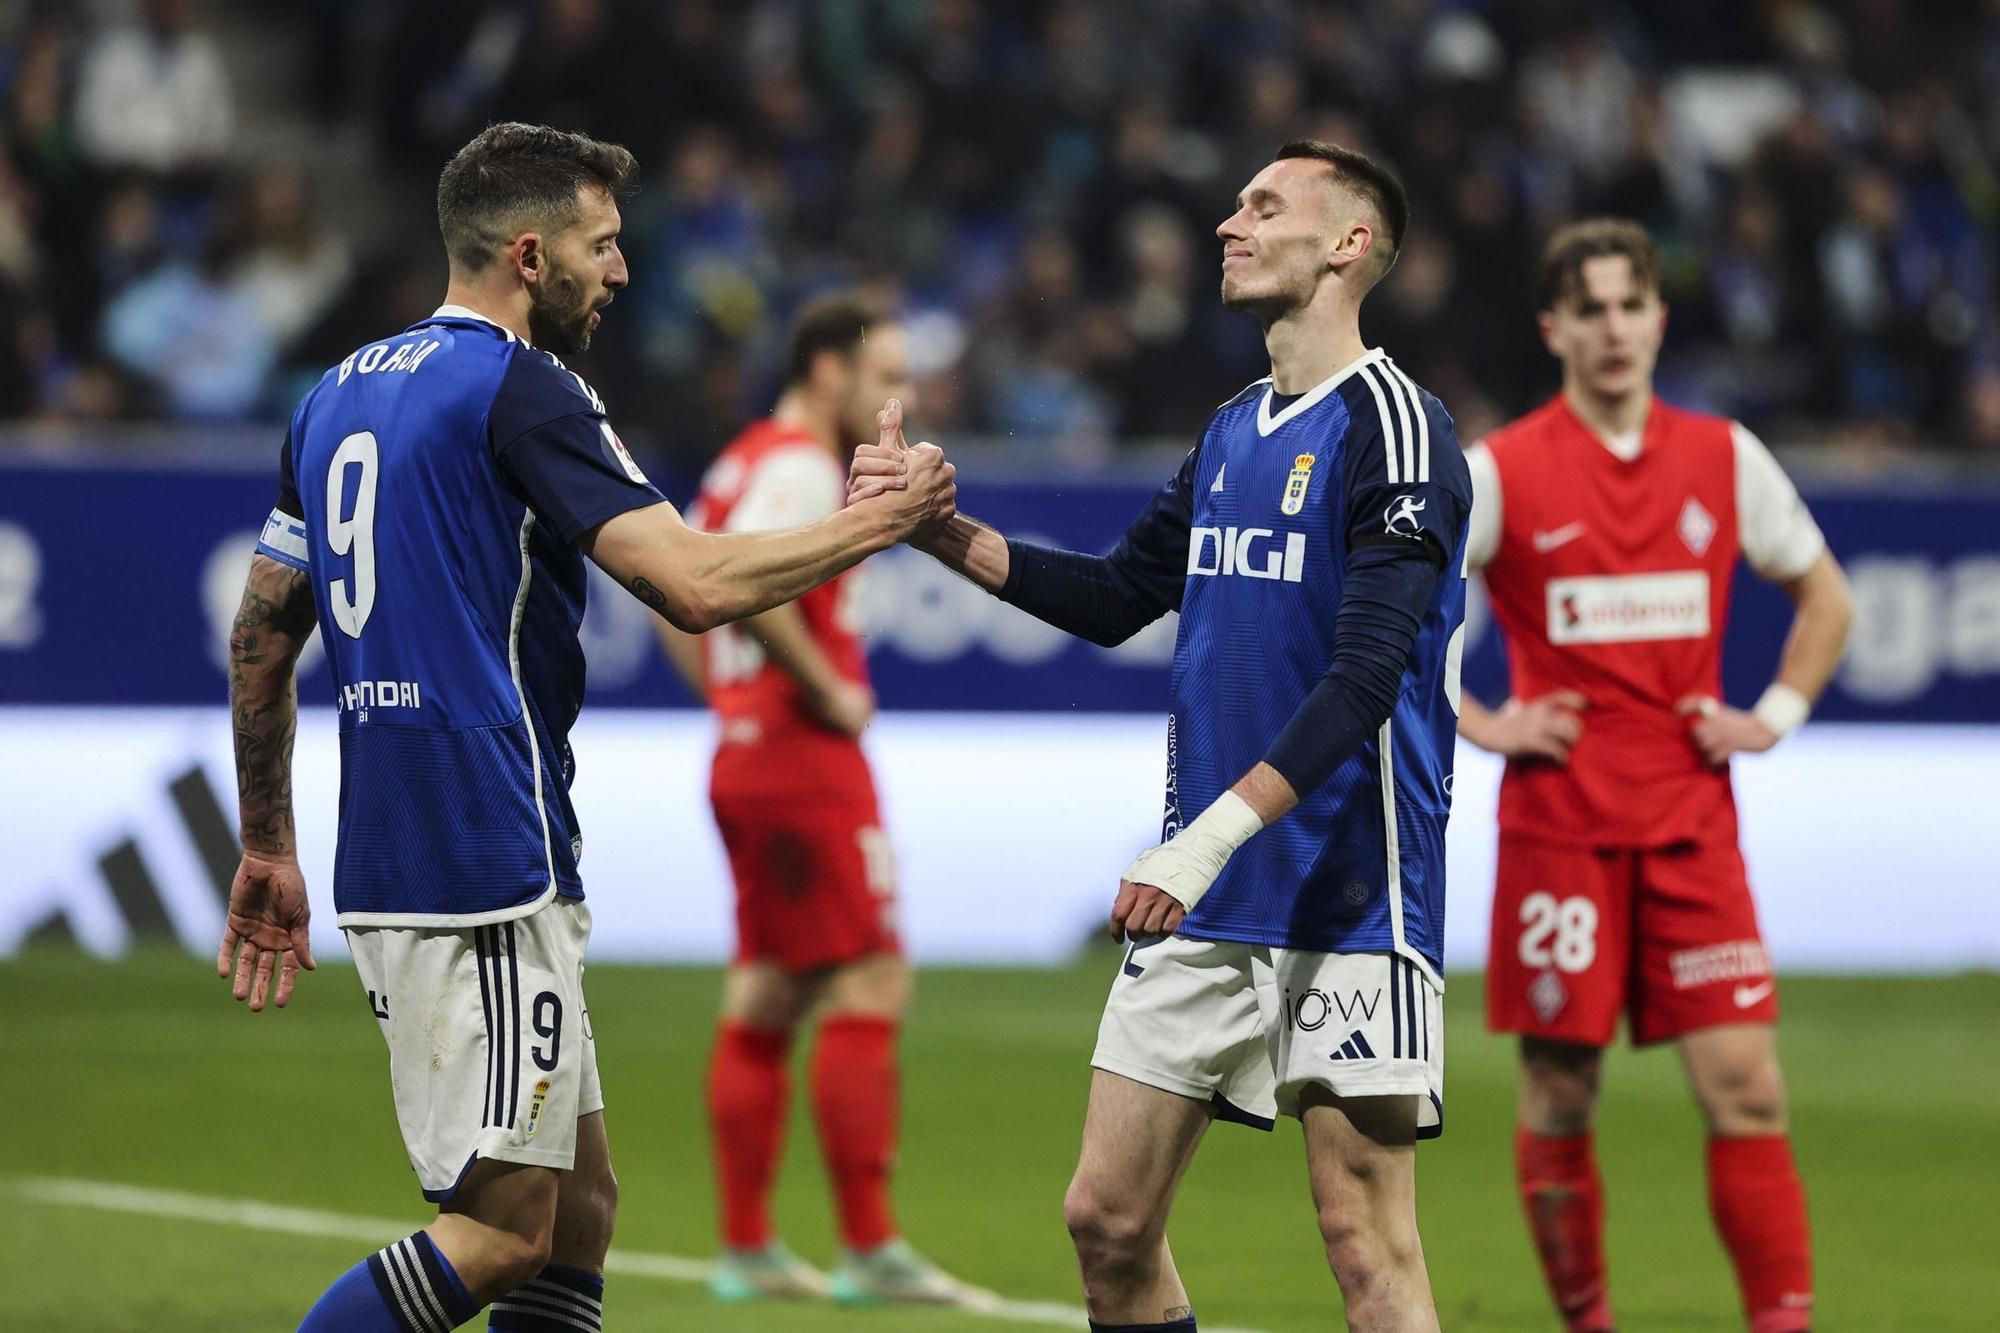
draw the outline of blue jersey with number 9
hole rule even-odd
[[[596,393],[557,360],[468,309],[448,307],[396,336],[364,347],[327,372],[293,415],[280,466],[280,493],[257,550],[309,574],[335,684],[342,771],[333,896],[342,926],[480,924],[532,912],[556,893],[581,898],[580,834],[568,793],[574,770],[567,738],[583,698],[584,662],[577,634],[585,603],[586,567],[575,543],[611,516],[662,501],[612,431]]]

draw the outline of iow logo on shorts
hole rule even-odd
[[[1343,994],[1337,992],[1331,995],[1317,988],[1309,988],[1295,998],[1290,990],[1285,993],[1284,1006],[1288,1021],[1301,1031],[1312,1032],[1322,1028],[1337,1009],[1344,1023],[1351,1025],[1358,1021],[1372,1021],[1383,992],[1378,988],[1364,999],[1362,990],[1356,989]]]

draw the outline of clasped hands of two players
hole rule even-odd
[[[898,538],[921,548],[927,537],[941,530],[956,513],[955,467],[944,459],[942,450],[930,441],[908,446],[903,433],[903,412],[900,400],[891,398],[877,415],[879,441],[858,447],[850,464],[848,502],[850,506],[888,496],[881,503],[894,504],[900,511],[895,517]]]
[[[907,488],[915,469],[931,462],[931,453],[942,466],[951,504],[955,504],[954,468],[942,459],[942,450],[928,441],[910,447],[903,438],[901,402],[891,398],[877,418],[880,437],[876,443],[858,446],[850,464],[849,501],[853,503],[886,490]],[[1157,887],[1122,880],[1108,923],[1112,937],[1171,934],[1182,922],[1186,909],[1181,903]],[[918,525],[905,540],[922,550],[950,519],[955,510],[950,509]]]
[[[1488,748],[1509,758],[1537,759],[1564,765],[1583,730],[1582,711],[1589,706],[1584,696],[1575,690],[1559,690],[1527,700],[1511,699],[1495,714],[1486,738]],[[1755,753],[1770,749],[1781,738],[1750,712],[1729,707],[1711,696],[1690,694],[1676,702],[1677,715],[1694,719],[1689,729],[1691,741],[1707,763],[1720,767],[1735,753]]]

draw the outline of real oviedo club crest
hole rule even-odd
[[[1289,516],[1296,515],[1302,511],[1311,479],[1311,471],[1317,455],[1307,453],[1296,456],[1294,466],[1288,477],[1280,508],[1282,514]]]

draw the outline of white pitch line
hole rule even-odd
[[[341,1239],[383,1246],[410,1234],[412,1221],[356,1216],[261,1202],[81,1179],[29,1177],[11,1181],[12,1192],[22,1199],[46,1204],[202,1222],[287,1234]],[[708,1261],[673,1255],[613,1250],[606,1256],[606,1273],[690,1283],[706,1283],[714,1266]],[[992,1308],[959,1308],[959,1313],[1008,1322],[1082,1330],[1088,1322],[1083,1309],[1053,1302],[1007,1300]],[[1211,1333],[1261,1333],[1253,1328],[1215,1328]]]

